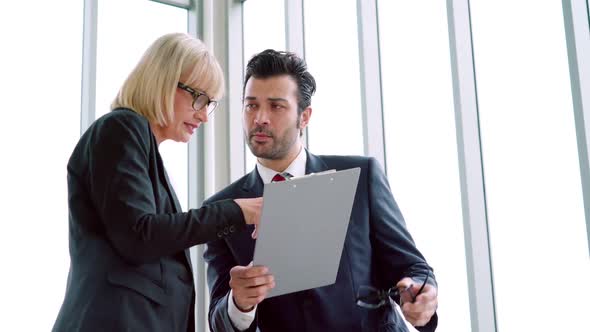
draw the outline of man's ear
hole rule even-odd
[[[300,116],[299,127],[300,130],[302,130],[306,128],[308,124],[312,114],[312,110],[311,106],[307,106],[303,111]]]

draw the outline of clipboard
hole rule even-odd
[[[339,171],[330,171],[307,175],[282,182],[269,183],[264,186],[264,200],[254,253],[253,265],[266,265],[275,278],[275,288],[270,291],[267,298],[318,287],[326,286],[335,283],[360,173],[360,167]]]

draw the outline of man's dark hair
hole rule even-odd
[[[288,75],[296,81],[298,88],[298,114],[300,115],[306,107],[310,106],[311,102],[311,96],[315,93],[316,87],[315,79],[307,70],[307,66],[304,60],[293,53],[289,52],[280,52],[272,49],[268,49],[253,56],[249,61],[247,65],[244,83],[244,90],[248,80],[252,77],[262,79],[280,75]]]

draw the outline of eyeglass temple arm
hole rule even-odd
[[[429,274],[429,271],[426,275],[426,277],[420,288],[414,297],[412,293],[413,301],[414,303],[418,295],[422,293],[423,290],[429,279],[430,272]]]

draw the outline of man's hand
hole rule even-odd
[[[426,325],[434,314],[438,306],[437,293],[437,288],[427,283],[419,294],[418,293],[423,282],[417,282],[407,277],[399,281],[396,286],[401,290],[407,289],[407,291],[401,291],[401,308],[406,320],[414,326],[422,326]],[[415,297],[415,301],[412,303],[413,297]]]
[[[231,278],[229,284],[233,292],[233,300],[239,310],[246,312],[251,311],[253,307],[265,299],[269,291],[275,287],[274,276],[271,274],[266,266],[250,266],[235,266],[230,271],[230,276]]]

